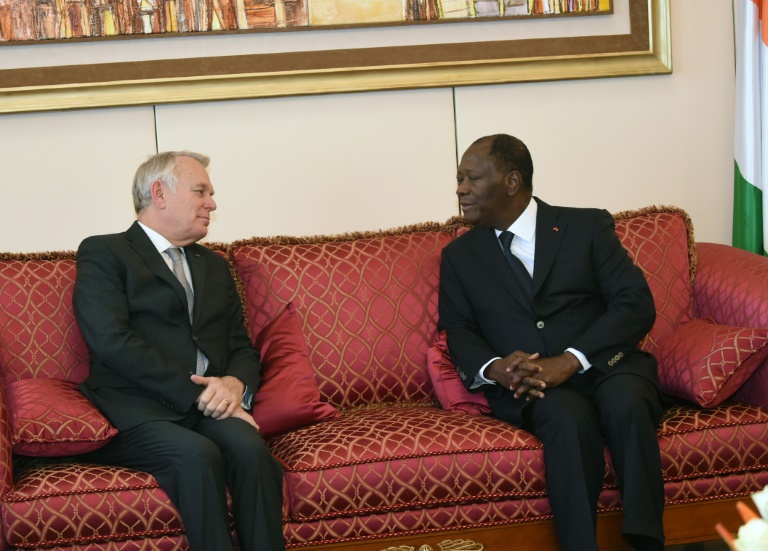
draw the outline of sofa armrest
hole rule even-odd
[[[697,317],[711,317],[719,324],[743,327],[768,328],[768,258],[726,245],[710,243],[697,243],[697,267],[694,283],[694,301]],[[738,401],[768,407],[768,361],[767,359],[737,393],[732,397]]]
[[[0,388],[0,500],[4,498],[13,488],[13,471],[12,454],[11,427],[9,413],[6,400],[4,388]],[[2,527],[0,524],[0,549],[7,549],[7,544]]]

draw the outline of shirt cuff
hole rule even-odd
[[[486,369],[491,363],[500,358],[501,357],[494,357],[487,362],[481,367],[470,386],[470,389],[474,389],[486,384],[496,385],[495,381],[488,379],[483,375]]]
[[[592,365],[587,359],[585,355],[579,351],[572,348],[567,348],[566,351],[572,353],[579,361],[583,368],[577,373],[581,374],[585,373],[588,369],[592,367]]]
[[[253,397],[254,397],[253,393],[246,384],[242,399],[241,406],[244,410],[249,411],[252,409],[253,401]]]

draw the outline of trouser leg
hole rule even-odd
[[[227,484],[232,498],[236,530],[241,549],[245,551],[281,551],[285,549],[282,527],[282,467],[272,455],[260,434],[248,424],[238,419],[216,420],[204,417],[195,428],[216,443],[225,459]]]
[[[224,462],[218,448],[212,441],[190,429],[169,421],[157,421],[144,424],[119,432],[113,440],[103,448],[91,454],[90,458],[97,462],[133,468],[152,474],[177,508],[182,519],[190,549],[194,551],[224,551],[233,549],[227,512]]]
[[[617,374],[607,378],[596,387],[593,397],[601,414],[602,430],[608,444],[623,502],[623,534],[645,536],[664,543],[663,523],[664,491],[659,447],[656,429],[662,413],[658,390],[650,381],[633,374]]]
[[[600,430],[600,420],[593,403],[569,384],[547,390],[545,399],[534,401],[523,410],[524,428],[538,437],[544,445],[548,497],[553,514],[559,541],[564,551],[596,551],[596,516],[597,502],[603,485],[604,471],[603,439]]]

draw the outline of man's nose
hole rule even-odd
[[[206,206],[204,207],[210,211],[212,211],[216,210],[217,206],[217,205],[215,201],[212,197],[209,197]]]

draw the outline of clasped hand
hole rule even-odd
[[[515,399],[525,396],[527,401],[544,398],[546,389],[556,387],[566,381],[582,367],[579,361],[570,351],[555,357],[541,358],[538,353],[531,354],[520,351],[516,351],[506,357],[495,360],[486,371],[486,377],[514,392]]]
[[[251,415],[241,407],[242,398],[245,387],[244,383],[235,377],[230,376],[218,377],[207,377],[195,375],[191,375],[192,382],[205,388],[198,397],[196,401],[198,409],[203,415],[218,419],[225,419],[231,417],[238,418],[246,422],[258,430],[258,426]]]

